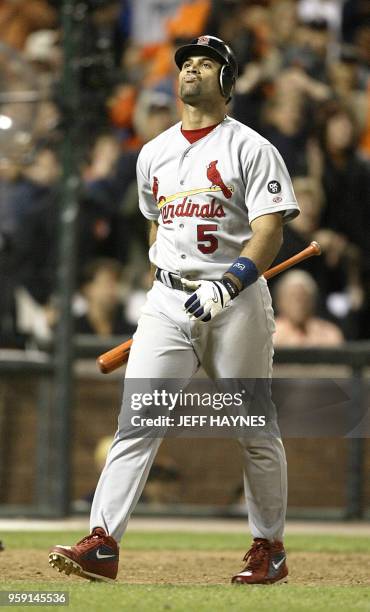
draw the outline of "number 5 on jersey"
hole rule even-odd
[[[214,252],[218,247],[218,240],[216,236],[211,232],[216,232],[219,227],[215,224],[202,224],[197,226],[197,246],[200,251],[205,254],[209,254]]]

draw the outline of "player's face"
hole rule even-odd
[[[179,75],[179,96],[184,103],[197,105],[203,101],[214,101],[219,100],[225,102],[221,94],[219,84],[219,78],[220,64],[214,60],[207,57],[194,57],[189,57],[184,63]]]

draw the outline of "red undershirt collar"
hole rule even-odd
[[[219,123],[218,123],[211,126],[208,126],[204,128],[200,128],[191,130],[184,130],[181,126],[181,132],[186,139],[192,144],[198,140],[202,138],[212,131]]]

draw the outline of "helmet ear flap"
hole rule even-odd
[[[231,92],[235,84],[235,76],[233,70],[229,64],[224,64],[221,68],[219,78],[221,92],[224,97],[229,101]]]

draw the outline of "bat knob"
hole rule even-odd
[[[100,357],[96,360],[96,362],[101,373],[105,374],[109,373],[109,369],[107,369],[106,364],[104,358]]]
[[[313,240],[310,244],[313,250],[315,255],[321,255],[322,251],[321,247],[318,242],[314,241]]]

